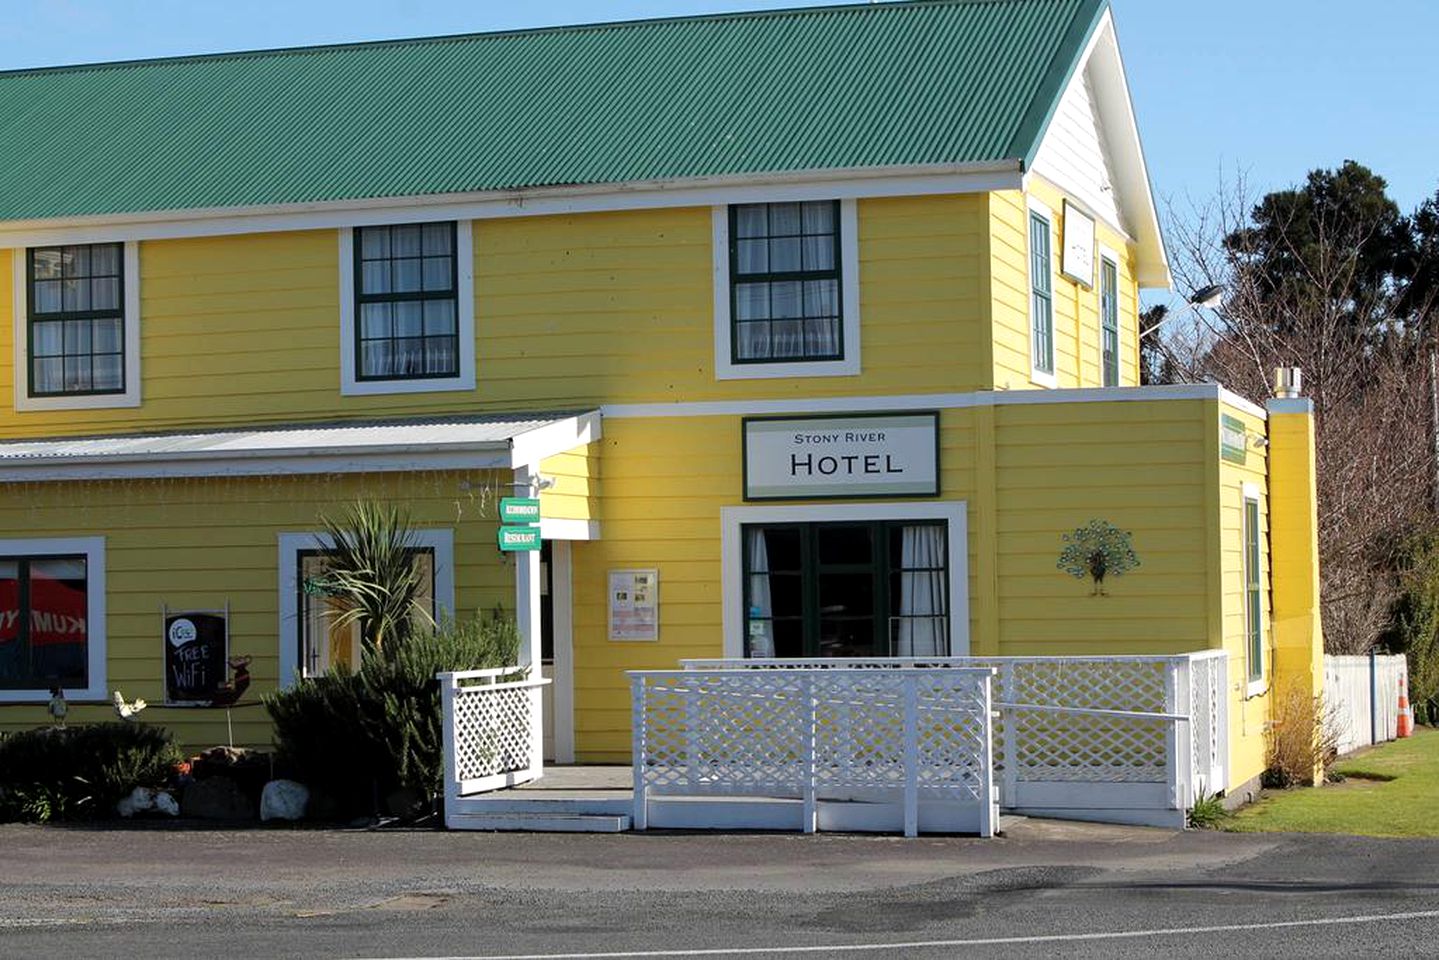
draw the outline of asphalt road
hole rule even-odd
[[[1026,821],[998,840],[840,836],[660,834],[601,836],[292,830],[208,830],[0,827],[0,957],[168,958],[241,957],[405,958],[796,957],[1014,958],[1437,957],[1439,947],[1439,841],[1185,833]]]

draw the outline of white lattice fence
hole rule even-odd
[[[540,678],[530,679],[518,668],[443,673],[439,675],[442,688],[446,797],[451,798],[511,786],[538,778],[542,772],[542,687],[550,681]]]
[[[989,667],[997,672],[994,695],[1000,713],[993,730],[996,771],[1004,807],[1058,809],[1100,807],[1182,810],[1202,791],[1211,793],[1226,787],[1227,719],[1224,683],[1227,660],[1221,651],[1174,656],[884,658],[783,660],[685,660],[683,665],[688,671],[743,670],[761,674],[789,670],[869,670],[894,673]]]
[[[854,800],[904,803],[906,833],[916,832],[919,800],[978,806],[981,834],[992,835],[995,799],[992,773],[990,669],[881,671],[868,670],[742,669],[633,672],[636,825],[643,829],[648,796],[742,796],[803,799],[806,829],[814,830],[819,801]]]

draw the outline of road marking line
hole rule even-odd
[[[1301,920],[1104,932],[982,938],[811,946],[787,946],[564,953],[371,958],[374,960],[640,960],[646,958],[736,956],[767,954],[801,954],[855,952],[1070,942],[1284,929],[1422,919],[1439,919],[1439,909],[1388,914],[1361,915]]]

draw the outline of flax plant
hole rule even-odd
[[[326,574],[305,586],[326,596],[335,608],[333,624],[337,629],[358,623],[363,647],[388,655],[411,635],[417,623],[433,627],[435,622],[421,600],[425,585],[414,561],[416,546],[411,516],[396,505],[357,500],[341,517],[321,516],[326,535],[320,546],[329,554]]]

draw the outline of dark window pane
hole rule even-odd
[[[48,321],[41,323],[34,323],[31,332],[31,346],[32,354],[36,357],[58,356],[64,352],[63,345],[64,322]]]
[[[764,273],[769,271],[768,242],[764,240],[740,240],[737,245],[737,258],[736,269],[741,274]]]
[[[872,532],[870,526],[826,524],[818,528],[818,562],[823,565],[869,564],[873,556]]]
[[[392,249],[391,256],[399,258],[416,258],[422,255],[422,247],[421,243],[422,229],[418,224],[392,227]]]
[[[37,313],[56,313],[62,309],[62,282],[57,280],[47,280],[35,283],[33,291],[32,304],[33,311]]]
[[[739,324],[737,328],[737,356],[742,359],[768,358],[771,354],[770,339],[770,324],[766,321]]]
[[[74,312],[87,311],[91,309],[90,284],[88,280],[67,279],[62,281],[62,296],[61,309],[67,312]]]
[[[770,205],[770,236],[774,237],[783,236],[798,236],[802,231],[802,219],[801,204],[795,203],[776,203]]]
[[[31,251],[31,259],[35,280],[57,279],[62,276],[62,263],[63,253],[59,248],[42,248]]]
[[[90,276],[90,247],[82,245],[65,246],[62,257],[62,272],[64,277],[69,278]]]
[[[798,272],[801,268],[801,241],[799,237],[771,239],[769,247],[770,271],[776,273]]]
[[[393,304],[395,337],[399,338],[404,337],[417,337],[423,334],[423,304],[419,301],[403,301]]]
[[[363,259],[384,259],[390,257],[389,228],[385,227],[377,228],[361,228],[361,255]]]
[[[119,310],[120,286],[118,278],[110,277],[96,278],[90,282],[91,302],[94,310]]]
[[[768,232],[768,221],[766,205],[761,204],[754,205],[743,205],[736,207],[735,219],[736,225],[736,237],[743,238],[765,237]]]
[[[390,278],[390,266],[387,260],[367,261],[362,264],[362,294],[368,295],[389,293],[391,289]]]
[[[398,259],[391,261],[392,267],[391,277],[392,291],[399,293],[418,292],[421,288],[422,277],[421,262],[417,257],[407,259]]]
[[[381,302],[379,303],[366,303],[361,306],[361,336],[366,339],[389,338],[392,334],[391,318],[392,304]]]
[[[42,359],[35,359],[31,387],[34,392],[41,393],[55,393],[62,392],[65,386],[63,374],[64,370],[63,359],[59,357]]]
[[[454,300],[426,300],[423,306],[423,330],[426,336],[445,335],[453,335],[457,332],[456,321],[456,305]]]
[[[91,247],[91,275],[95,277],[118,277],[121,271],[122,249],[120,244],[98,244]]]
[[[801,532],[799,528],[769,528],[764,531],[764,536],[769,570],[797,572],[802,569],[801,550]]]

